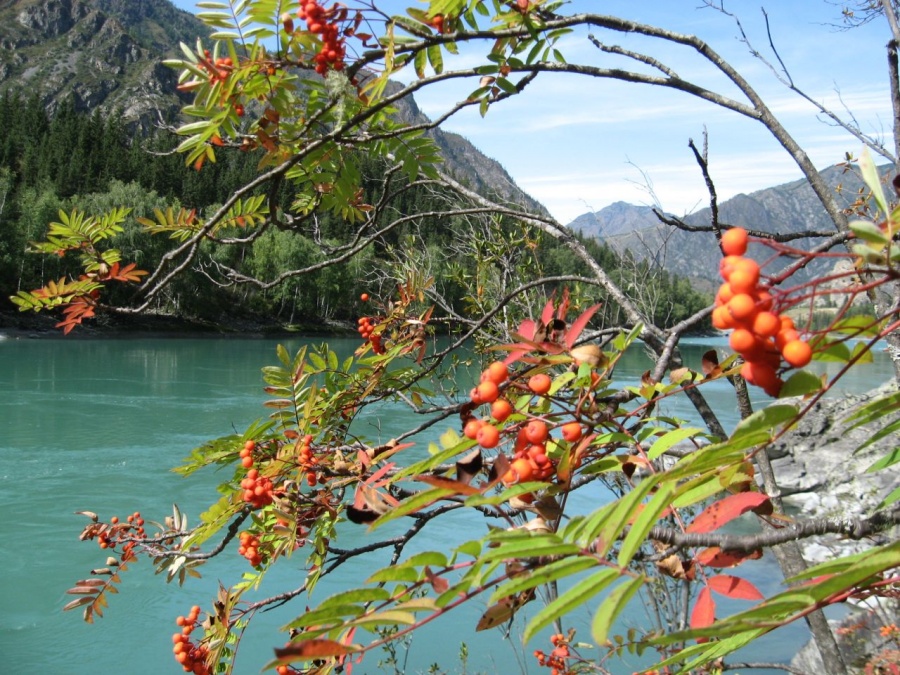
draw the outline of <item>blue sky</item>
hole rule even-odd
[[[562,223],[617,201],[660,205],[669,212],[684,214],[707,205],[706,188],[686,143],[691,138],[700,144],[704,128],[708,131],[710,168],[721,200],[801,177],[796,165],[760,124],[678,92],[580,76],[541,76],[520,95],[492,108],[484,119],[473,109],[452,118],[444,128],[462,134],[487,155],[499,161],[521,187],[545,205]],[[850,31],[837,29],[841,11],[835,0],[726,0],[725,7],[740,18],[753,44],[771,60],[761,6],[768,11],[773,39],[797,86],[843,115],[848,108],[864,131],[890,140],[891,123],[884,48],[890,36],[883,20]],[[574,0],[573,10],[612,14],[700,36],[748,79],[820,168],[841,161],[845,152],[859,153],[862,145],[855,139],[819,120],[814,109],[778,82],[764,63],[751,57],[732,19],[712,10],[698,8],[702,0]],[[607,36],[597,33],[603,41],[636,50],[645,49],[687,78],[722,93],[737,94],[697,56],[684,48],[650,46],[637,36]],[[475,83],[447,83],[416,94],[416,100],[425,113],[434,118],[475,88]],[[566,37],[560,47],[569,62],[602,63],[603,58],[581,33]],[[378,4],[392,12],[418,2],[391,0]],[[479,55],[468,49],[459,56],[459,66],[471,65]],[[175,5],[193,11],[194,0],[176,0]]]

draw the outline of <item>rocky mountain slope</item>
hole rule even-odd
[[[660,222],[650,207],[627,204],[619,202],[594,213],[587,213],[574,220],[570,226],[584,235],[600,239],[619,251],[629,251],[640,259],[651,258],[673,273],[702,281],[718,283],[718,262],[720,255],[713,233],[686,232]],[[833,226],[807,182],[802,179],[747,194],[740,194],[719,204],[720,223],[769,232],[799,232],[809,230],[833,230]],[[862,184],[855,174],[831,166],[823,172],[827,180],[837,191],[839,203],[850,205]],[[688,225],[709,225],[711,216],[710,208],[705,208],[682,218]],[[805,278],[819,274],[832,266],[827,261],[810,265]],[[772,253],[767,249],[756,246],[751,254],[762,262]],[[802,248],[809,242],[801,239],[792,245]]]
[[[209,35],[208,29],[191,14],[175,8],[168,0],[14,0],[0,3],[0,92],[13,88],[37,95],[51,113],[66,98],[71,97],[77,110],[121,114],[127,122],[147,130],[161,118],[173,118],[185,102],[175,89],[177,73],[161,64],[161,60],[177,55],[179,42],[193,44],[199,35]],[[522,192],[503,168],[458,135],[437,131],[433,135],[444,151],[447,169],[477,190],[487,192],[543,210],[541,206]],[[424,119],[413,98],[409,97],[399,108],[401,117],[411,122]]]
[[[161,59],[173,54],[179,40],[192,41],[206,30],[193,16],[177,9],[166,0],[16,0],[0,4],[0,90],[15,88],[40,97],[46,108],[52,112],[62,100],[71,97],[78,110],[99,110],[105,113],[116,111],[130,122],[149,127],[159,115],[172,115],[181,104],[175,88],[177,80],[175,72],[160,63]]]

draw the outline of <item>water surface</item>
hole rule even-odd
[[[94,625],[84,624],[76,612],[63,614],[60,607],[73,598],[64,592],[106,559],[95,544],[79,542],[77,536],[87,520],[73,512],[89,508],[105,517],[140,510],[147,520],[165,518],[173,501],[192,517],[216,498],[214,487],[224,477],[209,470],[184,479],[170,473],[194,447],[209,439],[241,431],[254,420],[265,417],[260,369],[275,362],[275,341],[220,339],[26,340],[0,339],[0,549],[5,583],[0,599],[0,670],[7,673],[50,672],[60,675],[149,675],[181,671],[172,658],[170,636],[176,629],[173,619],[194,604],[207,607],[220,579],[231,584],[247,566],[236,552],[224,554],[201,569],[204,576],[180,589],[153,575],[149,562],[142,559],[123,576],[120,595],[113,596],[104,617]],[[503,641],[499,630],[473,635],[468,630],[485,606],[479,603],[462,614],[447,616],[429,626],[410,648],[405,672],[423,672],[436,661],[448,672],[460,672],[459,643],[464,636],[468,643],[468,672],[547,672],[537,667],[530,652],[546,644],[518,645],[516,638],[525,623],[515,621],[512,641]],[[240,652],[238,673],[258,673],[282,638],[273,631],[301,611],[297,604],[258,617]],[[428,526],[427,539],[409,549],[410,553],[435,541],[439,546],[484,532],[484,519],[462,514]],[[393,406],[362,421],[367,434],[385,440],[410,424],[409,414]],[[386,555],[372,554],[346,565],[338,579],[320,584],[314,603],[354,577],[364,577],[387,561]],[[766,660],[787,660],[805,638],[802,626],[779,631],[764,642]],[[887,357],[876,353],[876,361],[843,382],[844,391],[863,391],[889,376]],[[259,597],[300,584],[301,558],[272,570]],[[727,429],[738,421],[725,381],[705,389]],[[650,364],[637,347],[620,362],[615,379],[633,382]],[[694,340],[684,345],[686,364],[698,370],[704,350],[724,346],[723,341]],[[777,569],[767,562],[754,568],[753,579],[765,593],[777,590],[780,579]],[[664,412],[689,417],[693,412],[682,400],[663,403]],[[343,526],[338,545],[349,547],[362,531]],[[357,340],[331,340],[332,346],[347,355],[357,346]],[[579,634],[589,641],[590,616],[573,619]],[[372,654],[357,672],[377,672],[378,655]],[[644,615],[625,616],[625,624],[646,625]],[[588,503],[609,498],[599,493],[578,498]],[[630,661],[620,672],[633,672],[641,663]],[[291,352],[303,343],[298,340],[286,343]]]

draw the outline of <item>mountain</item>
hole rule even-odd
[[[193,44],[199,36],[209,35],[209,29],[191,14],[176,8],[167,0],[14,0],[0,3],[0,92],[13,88],[37,95],[51,114],[64,99],[71,97],[77,110],[120,114],[127,123],[148,130],[162,118],[173,118],[186,101],[176,90],[177,72],[160,64],[162,60],[178,55],[178,42]],[[443,150],[446,170],[482,193],[489,192],[543,211],[543,207],[522,192],[498,162],[487,157],[461,136],[437,130],[431,134]],[[426,119],[411,96],[398,106],[401,119],[413,123]]]
[[[599,239],[619,252],[629,251],[639,259],[651,258],[670,272],[693,279],[701,286],[708,288],[718,281],[718,261],[721,256],[714,235],[709,232],[687,232],[661,222],[650,207],[633,205],[617,202],[597,212],[583,214],[570,223],[570,227],[586,236]],[[769,232],[833,231],[834,227],[806,180],[801,179],[748,194],[739,194],[719,204],[719,222],[724,224]],[[853,172],[844,172],[840,167],[830,167],[822,171],[826,181],[837,190],[838,202],[847,207],[853,202],[862,183]],[[712,210],[705,208],[680,219],[690,226],[709,225]],[[807,279],[824,273],[832,267],[832,261],[815,261],[799,277]],[[754,244],[748,253],[762,263],[773,254],[770,249]],[[790,244],[798,248],[808,247],[810,240],[800,239]],[[764,270],[769,274],[777,268],[770,265]]]
[[[605,239],[622,235],[654,226],[658,221],[651,207],[643,205],[636,205],[620,201],[612,204],[596,212],[589,212],[579,216],[567,226],[587,237],[599,239]]]
[[[208,30],[192,15],[177,9],[167,0],[15,0],[0,4],[0,90],[15,88],[38,96],[51,114],[65,98],[71,97],[77,110],[121,114],[126,121],[148,129],[161,115],[171,115],[183,104],[175,88],[177,73],[159,63],[162,59],[174,55],[179,39],[191,42]]]

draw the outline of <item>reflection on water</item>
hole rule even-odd
[[[265,417],[260,369],[276,362],[273,340],[14,340],[0,343],[0,546],[6,581],[0,600],[0,648],[4,673],[39,672],[104,675],[174,672],[170,638],[175,618],[193,604],[208,605],[220,578],[231,581],[246,567],[239,555],[224,555],[205,566],[203,579],[181,590],[154,577],[148,561],[141,561],[123,576],[122,593],[114,598],[99,625],[89,626],[59,610],[68,599],[64,590],[105,559],[97,547],[76,540],[85,519],[73,512],[90,507],[105,517],[140,509],[147,519],[162,519],[173,501],[193,517],[215,498],[214,486],[227,475],[211,471],[183,479],[169,471],[202,441],[242,430],[255,419]],[[457,672],[459,641],[484,607],[478,604],[431,624],[410,650],[408,672],[420,672],[436,661]],[[528,650],[514,644],[524,624],[518,619],[512,627],[512,642],[501,642],[497,631],[477,635],[468,643],[470,672],[539,672]],[[272,631],[300,611],[298,603],[261,616],[240,653],[241,673],[258,672],[280,640]],[[480,535],[485,526],[483,517],[460,513],[433,523],[407,553]],[[355,422],[354,431],[385,441],[420,421],[400,405],[367,411]],[[890,363],[878,352],[875,363],[862,367],[842,382],[843,391],[862,391],[890,375]],[[726,381],[703,388],[727,429],[738,421]],[[764,645],[769,661],[788,658],[804,635],[799,627],[775,635]],[[616,381],[635,381],[651,364],[639,347],[628,352],[617,367]],[[297,586],[301,579],[299,561],[271,571],[263,592]],[[388,560],[388,553],[375,553],[355,560],[341,571],[342,579],[365,577]],[[682,349],[687,366],[699,370],[702,352],[717,347],[725,353],[724,341],[687,341]],[[661,404],[664,413],[692,419],[696,416],[686,402],[677,397]],[[778,587],[778,571],[762,565],[753,578],[765,591]],[[609,498],[600,488],[577,497],[589,509]],[[362,533],[357,527],[342,525],[338,544],[346,546]],[[356,349],[357,340],[332,340],[342,359]],[[423,434],[420,448],[455,422],[450,420]],[[315,603],[336,589],[336,583],[326,579],[315,592]],[[588,613],[572,618],[581,635],[589,636]],[[644,615],[626,616],[627,624],[646,625]],[[399,534],[404,523],[396,523],[385,534]],[[303,343],[297,339],[286,344],[291,353]],[[375,654],[364,672],[375,672]],[[637,662],[625,665],[622,672],[635,671]]]

